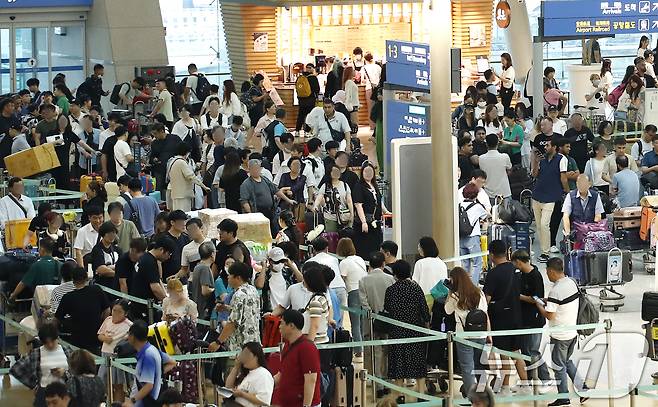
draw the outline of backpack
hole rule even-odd
[[[477,202],[473,202],[464,209],[460,204],[459,209],[459,233],[460,237],[469,237],[473,230],[475,224],[471,224],[470,220],[468,216],[468,212],[471,208],[477,204]]]
[[[203,102],[210,94],[210,89],[211,85],[206,77],[201,73],[196,73],[197,78],[197,82],[196,89],[192,90],[196,96],[198,100]]]
[[[471,332],[481,332],[487,330],[487,322],[488,318],[486,313],[482,310],[477,308],[469,311],[464,321],[462,321],[464,331]]]
[[[275,139],[275,127],[281,122],[278,120],[274,120],[263,129],[263,133],[267,141],[267,146],[265,151],[268,152],[263,154],[265,156],[269,159],[272,160],[276,154],[279,150],[276,144]]]
[[[579,300],[578,314],[577,319],[577,325],[590,324],[594,324],[599,322],[599,309],[593,304],[584,290],[581,290],[576,281],[572,279],[577,286],[578,292],[572,296],[566,299],[564,303],[567,303],[577,299]],[[595,331],[594,327],[589,329],[578,329],[577,331],[580,336],[589,336]]]
[[[608,95],[607,100],[610,105],[616,108],[617,108],[619,100],[621,97],[625,89],[626,85],[622,83],[613,89]]]
[[[311,96],[312,92],[309,80],[306,75],[300,75],[297,79],[295,83],[295,90],[296,88],[298,98],[306,98]]]
[[[128,92],[130,89],[130,84],[127,82],[126,82],[118,84],[114,85],[114,86],[109,99],[111,104],[118,105],[121,101],[120,92],[122,87],[127,84],[129,87]]]

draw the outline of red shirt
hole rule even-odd
[[[280,406],[293,407],[302,407],[304,394],[304,374],[313,372],[317,374],[317,379],[315,385],[315,389],[311,406],[319,405],[321,401],[320,388],[320,359],[319,352],[314,343],[302,336],[297,341],[292,344],[285,344],[281,354],[281,358],[280,379],[277,388],[278,402]]]

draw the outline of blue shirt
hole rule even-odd
[[[639,198],[640,184],[637,174],[627,168],[614,174],[610,183],[617,189],[617,199],[619,207],[623,208],[637,206]]]
[[[283,123],[278,123],[274,128],[274,137],[277,138],[281,136],[282,134],[286,132],[286,128]]]
[[[231,298],[235,290],[231,287],[226,288],[220,275],[215,281],[214,288],[215,297],[217,302],[221,302],[225,304],[230,304]],[[227,321],[230,312],[228,311],[218,312],[214,307],[211,314],[211,320]],[[224,294],[226,294],[225,300],[223,302],[219,299]]]
[[[154,234],[155,222],[155,218],[160,212],[159,206],[155,199],[149,196],[141,196],[143,197],[132,198],[130,202],[123,206],[124,214],[124,219],[130,220],[132,212],[131,206],[138,212],[140,225],[141,225],[141,230],[146,237],[150,237]]]
[[[642,159],[641,164],[643,167],[651,167],[657,165],[658,165],[658,154],[653,150],[648,152],[644,155]]]
[[[162,382],[162,376],[163,364],[171,360],[169,356],[147,342],[141,350],[137,353],[136,358],[137,360],[135,380],[141,385],[149,383],[153,384],[153,388],[149,394],[154,400],[157,400],[159,396]],[[136,404],[136,406],[140,407],[144,405],[140,399]]]
[[[336,323],[337,328],[342,328],[342,317],[343,313],[341,309],[341,304],[334,289],[328,289],[331,298],[332,304],[333,315],[331,316]],[[334,329],[329,325],[327,331],[327,336],[332,339]]]

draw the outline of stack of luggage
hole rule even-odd
[[[638,206],[639,207],[633,207],[623,208],[613,212],[614,230],[614,235],[618,248],[625,250],[642,250],[648,245],[640,236],[642,221],[642,207]]]

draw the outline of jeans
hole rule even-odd
[[[551,218],[555,204],[554,202],[548,203],[542,203],[532,199],[532,206],[541,249],[542,254],[548,255],[550,248],[550,224]]]
[[[545,383],[551,380],[546,363],[542,359],[542,355],[540,351],[542,337],[542,333],[530,334],[523,337],[522,353],[525,355],[537,360],[538,379]],[[533,376],[529,374],[529,378]]]
[[[343,306],[347,306],[348,304],[348,295],[345,287],[336,287],[338,288],[333,288],[339,300],[341,305]]]
[[[470,272],[471,278],[476,287],[478,285],[482,268],[482,257],[476,257],[474,258],[462,260],[463,268],[469,272]],[[481,252],[480,235],[477,236],[472,236],[464,238],[460,238],[460,255],[464,255]],[[475,226],[479,228],[479,225]]]
[[[481,363],[482,351],[481,349],[472,347],[455,341],[455,343],[457,354],[457,358],[461,368],[461,373],[463,384],[462,394],[466,396],[471,388],[477,383],[475,373],[483,372],[484,370]],[[486,344],[484,339],[473,338],[468,340],[482,345]]]
[[[353,341],[358,342],[362,341],[362,327],[361,314],[355,313],[350,312],[349,314],[351,325]],[[354,290],[349,292],[347,300],[349,306],[347,307],[361,309],[361,303],[359,295],[359,290]],[[354,349],[356,353],[363,353],[363,347],[359,347]]]
[[[567,380],[567,376],[571,379],[575,388],[580,381],[577,375],[577,368],[570,359],[577,341],[577,337],[569,340],[559,340],[551,338],[550,342],[553,346],[552,353],[552,359],[555,378],[557,382],[558,393],[562,394],[570,392]]]

